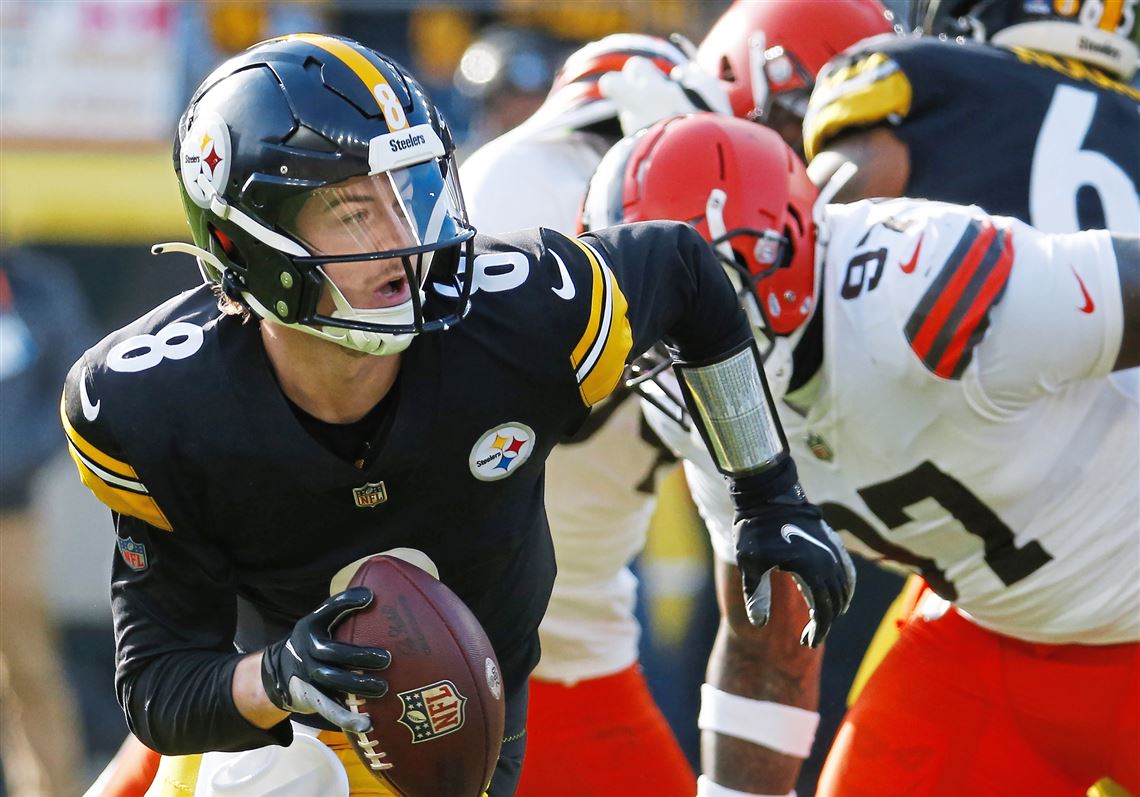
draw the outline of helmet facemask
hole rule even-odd
[[[205,278],[267,321],[294,328],[360,352],[382,355],[402,351],[416,334],[445,329],[461,320],[468,308],[473,274],[461,264],[472,260],[474,229],[468,221],[457,179],[450,132],[426,93],[398,64],[354,42],[316,34],[300,34],[259,44],[223,65],[200,87],[183,118],[175,151],[184,202],[196,245],[163,244],[154,251],[183,251],[196,255]]]
[[[724,191],[714,188],[710,193],[706,207],[705,220],[713,248],[737,293],[738,299],[751,324],[773,397],[778,401],[784,396],[791,378],[792,353],[806,326],[806,322],[786,334],[775,332],[761,299],[764,281],[791,263],[794,254],[792,241],[787,235],[774,229],[740,228],[726,229],[723,212],[728,199]],[[751,259],[741,250],[751,248]],[[758,265],[758,269],[749,268],[749,261]]]
[[[299,321],[318,330],[324,336],[350,348],[373,354],[395,353],[405,348],[415,334],[447,328],[461,320],[470,291],[470,278],[458,268],[460,247],[469,251],[474,230],[466,222],[458,183],[444,176],[434,160],[317,188],[290,200],[279,226],[307,250],[307,256],[290,258],[294,266],[318,287],[303,296]]]

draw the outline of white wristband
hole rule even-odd
[[[811,751],[819,721],[817,712],[773,702],[747,698],[724,692],[709,684],[703,684],[701,688],[701,708],[698,719],[698,728],[737,738],[772,749],[777,752],[800,758],[807,758]]]
[[[706,776],[702,775],[697,780],[697,797],[797,797],[795,789],[785,795],[763,795],[740,791],[719,785]]]

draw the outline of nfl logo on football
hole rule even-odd
[[[399,697],[403,705],[403,713],[398,721],[408,727],[413,736],[413,744],[437,738],[459,730],[464,724],[464,709],[467,698],[461,695],[453,683],[446,679],[421,688],[399,693]]]
[[[134,542],[133,539],[129,537],[125,539],[118,539],[117,542],[121,556],[125,563],[134,571],[143,571],[147,566],[147,558],[145,546],[141,543]]]
[[[360,508],[373,508],[387,501],[386,487],[382,481],[375,483],[369,483],[352,489],[355,505]]]

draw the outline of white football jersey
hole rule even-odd
[[[638,658],[639,626],[634,616],[637,582],[627,565],[641,549],[654,506],[653,475],[661,452],[642,435],[639,402],[621,393],[595,408],[579,436],[583,439],[555,447],[546,464],[545,502],[557,558],[558,572],[547,612],[539,629],[543,655],[534,675],[545,680],[571,682],[608,675],[631,666]],[[470,217],[478,232],[492,234],[541,225],[574,236],[579,208],[590,178],[608,147],[601,136],[563,129],[540,129],[523,125],[480,148],[461,164],[460,179]]]
[[[1140,640],[1140,416],[1135,398],[1106,378],[1119,350],[1124,321],[1116,263],[1107,232],[1046,235],[1013,219],[988,216],[978,208],[902,199],[828,206],[819,251],[825,259],[821,288],[824,360],[819,376],[779,408],[802,484],[854,551],[910,566],[982,627],[1032,642],[1104,644]],[[710,460],[687,445],[689,483],[714,535],[718,556],[733,561],[731,504]]]

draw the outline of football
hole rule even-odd
[[[390,689],[383,698],[362,698],[349,694],[345,702],[351,710],[369,715],[373,725],[368,733],[346,735],[368,770],[404,797],[480,797],[490,782],[500,750],[504,726],[505,696],[497,659],[482,627],[459,597],[424,569],[394,556],[378,555],[364,561],[351,579],[348,586],[366,586],[376,595],[370,606],[352,614],[332,629],[336,640],[356,645],[382,647],[391,652],[391,666],[383,672]]]

